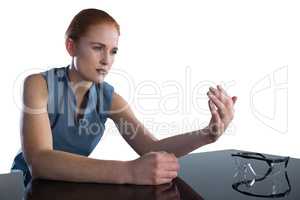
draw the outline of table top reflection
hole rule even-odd
[[[126,200],[134,200],[136,199],[151,200],[203,200],[203,198],[196,192],[186,183],[180,178],[176,178],[170,183],[156,186],[136,185],[131,185],[127,184],[123,185],[113,184],[84,183],[65,182],[61,181],[41,180],[35,180],[27,187],[26,191],[25,200],[39,200],[41,199],[46,200],[62,199],[75,200],[83,200],[81,199],[90,200],[98,199],[113,200],[119,199]]]

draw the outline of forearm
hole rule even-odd
[[[173,153],[177,156],[175,157],[180,157],[185,155],[200,147],[213,142],[213,139],[209,138],[208,135],[208,129],[201,129],[203,130],[199,130],[173,136],[157,141],[151,146],[149,151],[165,151],[169,153]]]
[[[33,178],[44,178],[48,179],[69,181],[78,182],[87,182],[110,183],[117,183],[121,184],[130,182],[129,170],[127,162],[119,161],[102,160],[94,159],[86,157],[61,151],[50,150],[41,152],[35,157],[31,166],[32,174]]]

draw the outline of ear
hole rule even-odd
[[[70,38],[67,38],[65,42],[66,49],[71,57],[74,57],[76,53],[76,45],[74,40]]]

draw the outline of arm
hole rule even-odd
[[[212,138],[208,136],[209,134],[209,130],[207,129],[201,129],[203,130],[198,130],[177,135],[169,137],[163,139],[158,141],[151,146],[151,151],[161,151],[163,150],[176,155],[176,157],[180,157],[185,155],[200,147],[211,143],[215,141]]]
[[[118,94],[114,91],[112,100],[111,111],[109,117],[113,120],[121,135],[130,146],[134,149],[136,153],[142,156],[143,155],[151,151],[151,147],[158,141],[150,132],[135,116],[132,110],[127,102]]]
[[[42,178],[80,182],[95,182],[118,183],[126,183],[131,182],[128,162],[103,160],[99,160],[65,152],[53,150],[52,135],[47,110],[47,103],[48,95],[46,82],[42,76],[38,74],[27,77],[24,83],[23,100],[25,106],[22,113],[21,124],[21,130],[22,148],[25,159],[30,169],[33,178]]]
[[[233,106],[236,100],[236,97],[229,97],[223,89],[218,85],[218,89],[210,88],[209,99],[209,106],[212,116],[209,125],[203,129],[162,139],[163,140],[157,140],[143,125],[134,115],[127,102],[122,97],[117,94],[114,94],[112,109],[113,112],[111,116],[118,128],[120,133],[130,146],[140,155],[153,151],[164,151],[175,154],[178,157],[185,155],[194,150],[202,146],[215,142],[225,130],[233,118]]]

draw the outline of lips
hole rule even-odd
[[[97,73],[102,75],[106,75],[107,73],[107,71],[103,69],[96,69]]]

